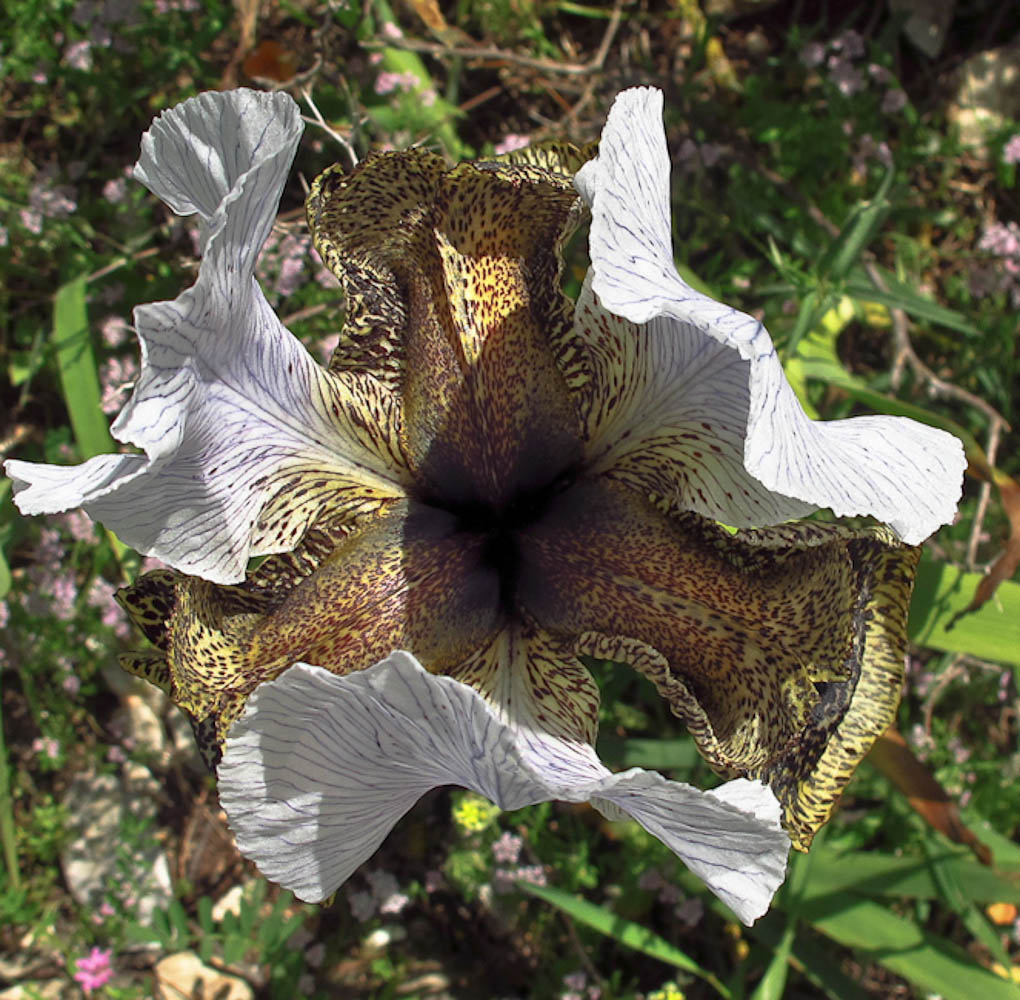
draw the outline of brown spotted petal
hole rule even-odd
[[[854,768],[892,719],[900,694],[907,608],[917,554],[883,529],[853,531],[833,525],[805,524],[732,535],[694,514],[666,515],[629,487],[606,479],[579,484],[561,495],[538,524],[523,532],[520,600],[543,629],[564,640],[573,639],[576,652],[627,662],[649,677],[690,729],[703,755],[721,774],[763,778],[783,804],[783,822],[795,845],[804,849],[829,816]]]
[[[580,458],[580,422],[556,358],[557,346],[569,335],[569,306],[559,287],[559,248],[577,213],[579,200],[563,174],[525,165],[464,163],[450,171],[435,154],[414,150],[374,157],[348,175],[333,167],[316,180],[308,201],[308,213],[317,248],[342,281],[348,304],[348,320],[333,363],[334,370],[368,370],[400,392],[402,404],[402,444],[420,491],[438,503],[502,506],[521,494],[545,485]]]
[[[119,595],[122,604],[162,651],[162,665],[148,656],[130,655],[124,666],[161,685],[192,718],[206,759],[214,766],[227,731],[256,687],[301,660],[340,674],[365,669],[396,648],[414,648],[434,671],[450,670],[495,635],[501,621],[496,576],[480,561],[485,539],[454,531],[452,516],[408,501],[393,501],[342,534],[315,529],[296,553],[266,561],[243,586],[223,586],[173,573],[148,574]]]

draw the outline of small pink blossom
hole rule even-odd
[[[409,898],[406,894],[400,893],[395,893],[382,900],[379,905],[379,914],[385,914],[396,915],[402,912],[410,902]]]
[[[352,914],[357,920],[364,922],[370,919],[376,913],[376,903],[371,893],[362,891],[354,891],[349,893],[347,897],[349,906]]]
[[[86,995],[106,985],[113,977],[114,973],[111,967],[111,950],[93,947],[89,955],[76,960],[76,971],[73,977],[81,986]]]
[[[528,135],[513,133],[508,133],[501,141],[495,144],[494,151],[497,155],[503,155],[527,147],[530,143],[530,138]]]
[[[898,88],[887,90],[881,104],[881,111],[885,114],[895,114],[903,110],[908,101],[907,96],[905,91]]]
[[[26,230],[34,235],[38,235],[42,232],[43,224],[43,217],[41,213],[35,210],[24,208],[19,210],[19,218],[22,225]]]
[[[865,48],[862,36],[856,30],[848,29],[832,40],[831,47],[837,51],[841,51],[849,60],[857,59],[865,55]]]
[[[91,51],[92,43],[88,40],[80,40],[68,45],[63,54],[63,62],[75,70],[86,71],[92,69],[93,59]]]
[[[864,78],[860,70],[853,66],[849,61],[838,56],[832,56],[829,61],[830,79],[844,96],[848,97],[861,91],[864,87]]]
[[[93,541],[95,532],[95,524],[82,510],[73,510],[63,516],[63,520],[67,527],[69,533],[74,540],[80,542]]]
[[[109,315],[100,322],[100,329],[103,341],[108,347],[115,348],[122,345],[127,339],[130,331],[128,323],[121,315]]]
[[[381,33],[383,36],[392,40],[403,38],[403,31],[393,22],[388,21],[383,24],[381,29]]]
[[[400,73],[384,70],[377,76],[374,87],[375,93],[379,95],[385,95],[398,90],[404,91],[413,89],[419,82],[415,74],[408,72]]]
[[[492,844],[491,848],[494,859],[500,864],[515,864],[519,858],[523,845],[523,838],[506,831]]]
[[[75,696],[79,693],[81,686],[80,678],[74,674],[69,674],[61,681],[61,686],[64,691],[71,696]]]
[[[813,68],[821,65],[825,58],[825,46],[815,40],[806,44],[800,53],[799,57],[801,62],[808,68]]]
[[[1007,164],[1015,164],[1020,163],[1020,133],[1011,137],[1004,147],[1002,153],[1002,161]]]
[[[868,75],[877,83],[881,85],[891,85],[895,83],[895,78],[891,72],[885,67],[879,64],[873,63],[868,66]]]
[[[58,759],[61,747],[59,741],[51,737],[39,737],[34,739],[31,747],[32,751],[38,755],[44,755],[50,760],[54,760]]]
[[[887,167],[891,167],[893,162],[891,150],[887,142],[876,142],[869,132],[860,137],[857,149],[853,158],[853,164],[855,171],[862,174],[866,172],[869,162],[873,160]]]
[[[125,199],[127,191],[127,183],[124,177],[119,177],[108,180],[104,185],[102,191],[103,197],[112,204],[119,204]]]
[[[115,764],[124,764],[127,760],[127,756],[122,747],[116,745],[109,747],[106,755],[108,762]]]

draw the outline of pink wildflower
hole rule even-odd
[[[860,70],[853,66],[849,61],[838,56],[831,56],[829,61],[830,79],[844,96],[848,97],[861,91],[864,87],[864,78]]]
[[[93,947],[89,955],[76,960],[76,971],[73,977],[81,986],[86,995],[102,987],[112,979],[114,974],[111,965],[111,950]]]
[[[102,193],[104,198],[112,204],[118,204],[124,200],[127,192],[127,183],[124,177],[118,177],[107,181],[104,185]]]
[[[391,71],[383,71],[377,77],[374,87],[375,93],[379,95],[385,95],[398,90],[412,90],[419,82],[415,74],[409,72],[399,73]]]
[[[889,85],[894,83],[895,79],[892,73],[885,67],[879,64],[874,63],[869,65],[868,70],[868,75],[877,83],[881,85]]]
[[[130,330],[128,323],[121,315],[109,315],[100,322],[100,329],[103,341],[108,346],[112,348],[118,347],[126,341]]]
[[[865,52],[863,38],[858,32],[852,29],[848,29],[839,35],[832,41],[831,45],[834,50],[841,51],[847,58],[852,60],[862,57]]]
[[[403,37],[403,33],[399,26],[392,22],[386,22],[382,25],[381,32],[384,37],[391,39],[398,39]]]
[[[43,215],[39,212],[28,208],[24,208],[19,211],[19,218],[23,227],[32,234],[37,235],[41,233],[43,225]]]
[[[502,155],[527,147],[530,143],[530,137],[524,134],[508,133],[501,141],[494,146],[494,152],[498,155]]]
[[[907,95],[902,89],[897,88],[888,90],[885,95],[881,104],[881,111],[885,114],[894,114],[903,110],[907,103]]]
[[[1006,164],[1015,164],[1020,163],[1020,132],[1012,137],[1006,144],[1003,149],[1002,156],[1002,161]]]
[[[39,737],[34,740],[31,747],[32,751],[38,755],[44,755],[50,760],[54,760],[58,759],[60,752],[60,742],[52,737]]]
[[[492,845],[491,849],[494,859],[500,864],[513,864],[517,862],[523,845],[523,838],[506,831]]]
[[[69,44],[63,53],[63,61],[72,68],[81,71],[91,70],[93,61],[91,50],[93,44],[86,39]]]
[[[808,68],[813,68],[821,65],[825,58],[825,47],[820,43],[815,40],[806,44],[800,53],[799,57],[801,62]]]
[[[348,902],[352,915],[358,920],[362,922],[369,920],[375,914],[376,908],[376,903],[371,893],[362,891],[355,891],[348,894]]]

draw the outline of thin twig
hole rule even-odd
[[[304,119],[320,127],[338,143],[349,159],[348,169],[352,169],[358,165],[358,158],[349,141],[328,124],[314,102],[309,88],[302,88],[301,94],[313,113],[314,119]]]
[[[601,69],[619,25],[622,11],[619,5],[614,11],[596,56],[588,63],[564,63],[553,60],[533,57],[494,47],[472,46],[452,46],[404,37],[387,39],[385,46],[450,58],[507,62],[545,73],[573,76],[581,76]],[[385,47],[380,42],[377,47]]]
[[[983,529],[983,523],[990,501],[992,486],[990,481],[985,480],[981,484],[978,503],[972,526],[967,548],[967,566],[972,572],[976,567],[976,556],[981,534]],[[1002,422],[998,420],[993,420],[989,429],[988,440],[986,447],[986,454],[989,466],[994,468],[997,451],[1000,441]]]
[[[950,663],[939,677],[928,694],[923,705],[924,732],[927,736],[931,737],[931,729],[932,719],[936,703],[949,685],[964,674],[967,668],[966,657],[962,654],[956,654]]]
[[[909,337],[909,322],[905,312],[898,308],[890,308],[890,314],[892,319],[895,356],[893,365],[894,387],[896,374],[906,365],[911,368],[916,377],[926,384],[932,395],[958,399],[979,410],[988,418],[990,424],[1001,423],[1005,429],[1010,430],[1010,425],[994,407],[978,396],[937,376],[916,354]],[[871,280],[880,291],[888,293],[888,288],[876,265],[870,261],[864,261],[864,267]]]
[[[617,0],[612,12],[601,42],[593,61],[593,66],[601,68],[604,64],[622,21],[623,5],[624,0]],[[598,78],[593,75],[580,97],[570,110],[568,117],[573,121],[578,120],[581,112],[592,99],[596,89]]]

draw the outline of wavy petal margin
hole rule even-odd
[[[618,95],[602,135],[598,157],[581,168],[574,183],[591,208],[590,253],[594,277],[591,285],[601,307],[636,324],[656,322],[661,336],[704,339],[732,349],[746,365],[748,389],[742,459],[747,472],[773,494],[773,513],[766,504],[754,503],[752,513],[762,512],[762,526],[804,514],[804,504],[831,508],[837,516],[869,514],[889,524],[905,542],[916,545],[954,517],[966,463],[961,442],[947,433],[904,418],[875,415],[820,423],[808,419],[787,380],[769,335],[760,322],[689,287],[676,272],[672,250],[669,181],[670,163],[662,120],[662,93],[651,88],[634,88]],[[733,504],[733,523],[747,523],[747,504]],[[662,347],[663,359],[682,358],[691,352]],[[711,505],[727,510],[726,496],[720,493]],[[645,401],[648,408],[660,408],[663,402],[652,396]]]
[[[258,253],[270,230],[302,129],[298,107],[288,95],[238,91],[202,94],[161,115],[144,137],[136,176],[177,213],[199,215],[204,253],[197,283],[174,300],[138,307],[134,315],[142,349],[142,371],[132,397],[111,428],[114,438],[142,449],[146,455],[103,455],[71,468],[8,460],[4,470],[14,480],[17,506],[25,514],[53,513],[81,506],[135,549],[156,556],[181,571],[219,583],[240,583],[249,557],[288,550],[294,546],[315,511],[290,507],[275,512],[273,523],[259,523],[268,502],[300,478],[319,487],[331,480],[338,495],[357,484],[360,497],[400,493],[401,465],[390,444],[397,409],[376,396],[358,397],[372,387],[346,384],[326,374],[275,316],[252,274]],[[372,413],[376,423],[347,416],[360,411]],[[365,427],[380,426],[374,441]]]
[[[260,686],[231,732],[218,773],[219,795],[240,849],[267,876],[309,902],[326,898],[372,855],[399,819],[430,789],[449,784],[466,787],[511,810],[545,800],[590,801],[614,818],[625,812],[670,846],[745,923],[763,915],[785,874],[789,840],[779,827],[779,806],[771,792],[757,782],[739,780],[707,793],[636,768],[619,774],[609,773],[588,745],[513,728],[473,689],[449,677],[430,675],[412,655],[398,651],[372,667],[340,678],[321,668],[297,663],[276,680]]]

